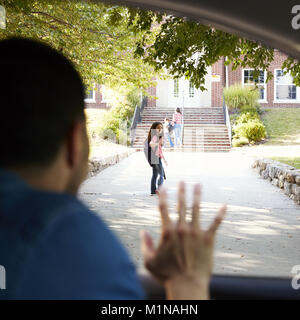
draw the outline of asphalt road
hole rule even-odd
[[[222,153],[203,153],[165,152],[169,165],[165,168],[167,179],[165,183],[169,192],[169,201],[172,211],[171,218],[176,219],[178,214],[175,212],[178,181],[183,180],[187,183],[188,205],[191,206],[192,192],[192,186],[196,183],[201,183],[203,187],[201,222],[205,228],[211,222],[217,210],[223,202],[228,204],[228,214],[217,235],[216,242],[214,274],[257,275],[283,277],[292,277],[291,270],[294,265],[300,265],[300,208],[280,190],[261,178],[250,166],[254,158],[238,152]],[[144,158],[144,154],[140,152],[132,155],[118,164],[106,169],[83,183],[78,196],[93,210],[99,214],[119,237],[129,252],[137,267],[142,268],[143,263],[140,251],[139,232],[142,228],[148,230],[157,242],[160,235],[160,217],[157,207],[157,198],[150,195],[150,189],[151,169]]]

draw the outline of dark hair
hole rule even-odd
[[[182,114],[180,108],[178,106],[176,109],[176,112],[180,113],[181,114]]]
[[[81,78],[69,60],[48,45],[32,40],[20,38],[11,38],[0,42],[0,96],[1,106],[0,145],[1,154],[0,161],[0,167],[39,164],[48,164],[54,159],[63,140],[76,120],[84,119],[84,88]]]
[[[151,134],[152,130],[157,128],[159,125],[163,126],[161,122],[155,122],[151,125],[147,138],[148,144],[151,140]]]

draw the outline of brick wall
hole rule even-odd
[[[211,82],[211,107],[223,107],[223,89],[225,86],[225,73],[224,58],[221,58],[218,62],[213,65],[211,69],[212,75],[216,75],[220,76],[220,82]],[[267,83],[266,87],[266,91],[267,103],[260,103],[262,107],[300,107],[300,103],[274,103],[274,78]],[[94,108],[107,109],[111,107],[107,104],[102,102],[101,90],[101,86],[98,84],[96,91],[96,103],[86,103],[86,108]],[[228,67],[228,79],[229,85],[236,83],[242,83],[242,68],[237,68],[237,70],[232,70],[230,64]],[[274,60],[271,64],[269,70],[274,74],[274,69],[280,69],[284,60],[286,59],[286,55],[282,53],[275,49],[274,56]],[[148,98],[147,106],[155,108],[156,106],[156,99],[152,98]],[[150,96],[156,96],[156,88],[157,87],[153,86],[147,89]]]
[[[211,84],[211,106],[214,107],[222,107],[223,105],[223,88],[225,85],[225,81],[224,62],[224,58],[221,58],[219,61],[212,66],[212,76],[215,75],[220,76],[220,81],[218,82],[214,82],[214,80]]]
[[[95,92],[95,102],[85,102],[85,108],[103,109],[109,109],[110,107],[110,105],[106,103],[102,102],[102,96],[101,89],[101,85],[96,85]]]
[[[273,79],[269,80],[266,85],[266,98],[267,102],[266,103],[260,102],[261,107],[276,107],[280,108],[285,107],[300,107],[300,103],[274,103],[274,81],[275,75],[274,70],[277,69],[281,69],[282,64],[284,60],[285,60],[287,56],[279,51],[275,49],[274,55],[274,59],[271,64],[269,68],[273,75]],[[228,69],[229,79],[229,85],[231,85],[235,83],[242,83],[242,68],[237,68],[237,70],[233,71],[229,65]]]

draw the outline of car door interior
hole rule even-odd
[[[210,287],[210,295],[212,300],[300,300],[300,290],[293,289],[292,284],[292,279],[286,278],[251,277],[245,276],[219,275],[214,275],[211,280]],[[159,285],[151,276],[144,273],[145,272],[140,272],[139,277],[146,294],[147,299],[152,300],[165,300],[165,292],[162,286]]]

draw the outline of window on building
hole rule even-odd
[[[194,97],[194,87],[192,83],[190,81],[189,84],[189,97],[192,98]]]
[[[260,70],[260,73],[258,79],[254,79],[253,74],[254,70],[252,69],[244,69],[243,72],[243,85],[245,86],[249,85],[254,86],[252,85],[257,85],[259,90],[260,95],[259,97],[259,101],[264,102],[262,101],[266,102],[267,98],[266,93],[266,72],[262,70]]]
[[[91,89],[88,89],[87,91],[86,89],[85,102],[91,103],[95,103],[96,102],[95,97],[95,90]]]
[[[173,90],[174,94],[173,92],[175,98],[178,98],[179,96],[179,79],[174,79],[174,92]]]
[[[280,69],[276,69],[275,72],[275,101],[287,101],[292,102],[300,99],[299,94],[297,91],[299,91],[299,90],[293,82],[293,77],[289,74],[284,74],[284,71]]]

